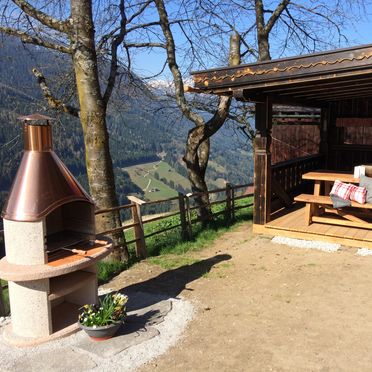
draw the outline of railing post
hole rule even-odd
[[[189,193],[185,195],[186,199],[186,213],[187,217],[188,229],[189,238],[191,239],[192,237],[192,219],[190,207],[190,197],[192,194],[193,193]]]
[[[6,316],[4,302],[3,293],[3,289],[1,281],[0,282],[0,316]]]
[[[231,185],[228,183],[226,183],[226,202],[225,217],[227,221],[231,222],[232,218],[232,195],[231,189],[232,191]]]
[[[147,258],[147,249],[145,239],[142,217],[140,205],[144,203],[143,201],[133,196],[128,196],[128,199],[132,202],[133,206],[131,207],[133,223],[137,225],[134,226],[134,230],[136,241],[136,257],[141,258]]]
[[[234,187],[231,187],[231,209],[232,207],[231,211],[232,221],[235,221],[235,191]]]
[[[181,231],[182,239],[185,240],[189,240],[190,238],[188,228],[186,213],[185,204],[185,195],[179,192],[178,194],[179,208],[180,213]]]

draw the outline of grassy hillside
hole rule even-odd
[[[121,169],[128,173],[132,183],[136,184],[143,192],[145,198],[152,201],[174,197],[179,192],[187,193],[191,191],[190,182],[186,177],[178,173],[176,169],[169,165],[166,161],[160,160],[160,161],[145,163],[123,168]],[[209,181],[210,188],[220,188],[225,187],[226,182],[224,178],[218,178],[210,182]],[[223,167],[214,162],[211,162],[211,166],[223,171]]]
[[[131,181],[143,190],[144,196],[147,200],[155,200],[164,199],[176,196],[179,191],[189,190],[189,181],[178,173],[164,161],[160,161],[156,162],[135,165],[130,167],[122,168],[129,174]]]

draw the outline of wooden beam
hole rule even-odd
[[[311,92],[299,94],[296,92],[293,93],[293,97],[298,98],[308,99],[313,97],[313,98],[317,99],[326,97],[331,96],[344,95],[348,95],[353,96],[353,93],[364,92],[370,92],[372,89],[372,83],[370,83],[366,86],[348,87],[347,89],[340,87],[339,89],[335,90],[327,90],[323,92]]]
[[[295,93],[299,93],[314,92],[319,91],[330,90],[334,88],[349,86],[372,85],[372,78],[367,78],[363,76],[358,78],[341,79],[337,81],[323,82],[320,84],[315,85],[312,82],[304,84],[300,87],[296,86],[282,86],[280,90],[277,88],[269,89],[265,92],[268,94],[273,93],[280,93],[280,95],[292,95]]]
[[[257,83],[274,84],[282,84],[286,81],[309,80],[317,81],[320,78],[337,78],[349,76],[358,76],[365,70],[369,70],[371,65],[372,55],[372,45],[360,46],[352,48],[335,50],[331,51],[262,62],[202,71],[192,73],[196,88],[207,89],[235,87],[247,85],[251,86]]]
[[[265,224],[270,220],[271,208],[271,155],[270,151],[271,139],[272,115],[272,103],[267,97],[265,103],[256,103],[255,114],[255,118],[256,136],[254,140],[254,208],[253,219],[255,224]]]

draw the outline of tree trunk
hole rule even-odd
[[[109,137],[106,124],[106,108],[100,90],[94,39],[94,27],[92,17],[92,5],[90,0],[71,0],[71,11],[73,26],[72,44],[73,48],[73,63],[80,106],[80,119],[84,135],[87,172],[91,194],[98,208],[109,208],[117,205],[113,167],[109,147]],[[115,211],[98,215],[96,219],[97,231],[103,231],[113,229],[121,225],[119,212]],[[116,260],[128,260],[128,253],[125,246],[124,235],[120,233],[113,236],[115,249],[109,258]]]
[[[198,215],[204,225],[213,220],[213,216],[210,204],[208,189],[205,179],[206,172],[208,164],[210,151],[210,137],[217,132],[226,120],[229,110],[231,102],[231,98],[227,97],[221,97],[217,110],[213,117],[206,123],[195,125],[197,126],[189,131],[186,146],[186,151],[184,159],[186,165],[191,186],[193,192],[203,193],[195,198],[198,208]],[[240,36],[234,32],[230,39],[229,65],[233,66],[240,64]]]
[[[206,186],[205,177],[209,156],[210,145],[209,138],[215,134],[221,127],[225,121],[228,113],[231,102],[231,97],[221,97],[216,113],[208,122],[203,125],[199,125],[190,130],[188,134],[186,146],[186,152],[184,158],[193,192],[199,192],[203,193],[195,198],[198,208],[198,214],[203,224],[208,224],[213,218],[210,205],[207,185]]]
[[[269,43],[269,32],[267,32],[265,25],[264,13],[263,0],[255,0],[256,23],[257,29],[257,38],[259,54],[259,60],[262,61],[271,60],[270,51],[269,53],[270,48]]]
[[[209,158],[210,143],[209,138],[204,141],[201,140],[203,136],[203,131],[196,131],[194,127],[193,129],[189,131],[186,147],[186,152],[184,159],[187,168],[188,176],[191,186],[192,192],[199,193],[203,193],[195,197],[195,201],[198,206],[198,216],[204,226],[213,220],[213,217],[209,200],[208,189],[205,179],[205,174]]]
[[[269,39],[269,35],[265,33],[260,33],[256,36],[258,36],[259,56],[259,60],[262,61],[266,61],[271,60],[270,50]]]

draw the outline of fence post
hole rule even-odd
[[[6,316],[5,309],[3,294],[3,287],[1,281],[0,284],[0,316]]]
[[[188,229],[188,233],[190,240],[192,237],[192,219],[190,207],[190,197],[192,194],[193,193],[189,193],[185,195],[186,199],[186,207],[187,217]]]
[[[141,210],[140,206],[145,202],[133,196],[128,196],[128,199],[132,202],[133,206],[131,207],[133,223],[137,225],[134,227],[134,231],[136,240],[135,245],[136,243],[136,257],[141,258],[147,258],[147,249],[145,239],[143,224]]]
[[[231,221],[232,219],[232,194],[231,190],[232,190],[231,186],[228,182],[226,185],[226,204],[225,217],[227,221]]]
[[[188,229],[186,213],[185,204],[185,196],[181,193],[179,191],[178,195],[179,207],[180,215],[181,229],[182,239],[185,240],[189,240],[190,238]]]
[[[235,191],[234,187],[231,187],[231,205],[232,207],[231,212],[232,220],[235,221]]]

